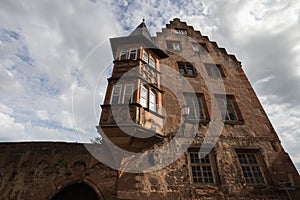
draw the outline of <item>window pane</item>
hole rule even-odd
[[[180,44],[177,42],[173,42],[173,50],[180,50]]]
[[[195,75],[194,71],[193,66],[188,65],[187,68],[187,74],[190,75]]]
[[[185,65],[183,64],[179,64],[179,71],[181,75],[185,75]]]
[[[196,43],[192,43],[192,48],[194,52],[199,52],[200,50],[199,49],[199,45]]]
[[[115,85],[113,88],[112,96],[111,100],[111,104],[118,104],[119,102],[121,90],[121,85]]]
[[[151,89],[150,92],[150,110],[156,112],[156,95]]]
[[[142,60],[146,62],[147,64],[148,62],[148,54],[144,49],[143,51],[143,55]]]
[[[129,84],[131,85],[128,84],[126,86],[125,84],[124,97],[124,102],[122,103],[127,104],[132,102],[132,101],[133,85]]]
[[[128,51],[126,48],[125,50],[121,50],[119,58],[119,60],[126,60],[127,59]]]
[[[130,50],[129,59],[135,60],[137,57],[137,49],[132,49]]]
[[[147,88],[146,88],[143,86],[141,86],[141,92],[140,99],[140,103],[142,106],[147,108],[148,106],[148,102],[147,104],[148,98],[148,92]]]
[[[155,59],[150,55],[150,60],[149,65],[154,68],[156,67]]]
[[[203,158],[199,159],[199,157],[198,152],[189,152],[189,153],[191,168],[190,167],[193,183],[200,183],[209,184],[214,183],[212,168],[211,163],[210,165],[209,155],[207,155]],[[201,163],[200,161],[201,159]]]

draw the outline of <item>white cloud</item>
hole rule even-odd
[[[21,123],[17,123],[14,118],[9,115],[10,114],[0,113],[0,128],[1,126],[0,133],[0,140],[3,141],[19,140],[23,140],[24,138],[24,133],[25,127]]]

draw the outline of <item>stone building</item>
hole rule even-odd
[[[103,138],[102,144],[39,143],[0,143],[0,199],[148,199],[299,199],[300,178],[297,171],[289,156],[282,147],[279,139],[248,80],[238,60],[198,31],[176,18],[152,38],[144,21],[128,36],[111,39],[112,52],[114,57],[112,75],[108,79],[108,85],[97,130]]]

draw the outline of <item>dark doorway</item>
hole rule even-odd
[[[99,200],[99,199],[96,193],[92,188],[87,185],[83,183],[75,183],[65,188],[56,194],[52,199],[53,200]]]

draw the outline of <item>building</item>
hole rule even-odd
[[[219,48],[217,44],[179,19],[176,18],[152,38],[144,21],[128,36],[110,39],[114,58],[112,75],[108,79],[108,85],[99,124],[96,129],[104,138],[102,144],[32,143],[0,143],[0,163],[1,171],[0,193],[3,199],[67,199],[67,197],[80,199],[279,199],[298,199],[300,182],[298,173],[288,154],[283,150],[279,139],[248,80],[239,61],[233,55],[229,55],[224,48]],[[105,166],[101,161],[110,167]]]

